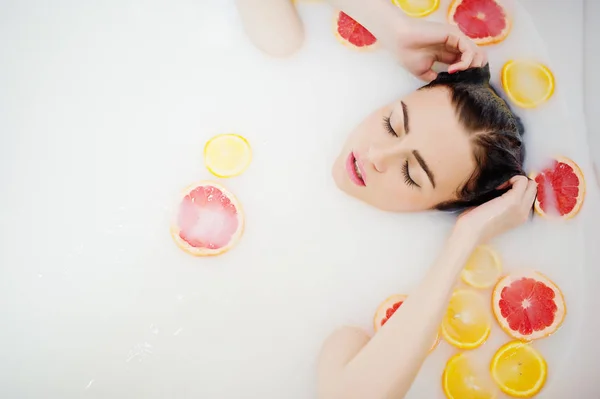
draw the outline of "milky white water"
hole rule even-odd
[[[393,293],[408,293],[421,280],[452,225],[452,217],[437,212],[399,215],[383,213],[345,196],[333,184],[329,169],[348,132],[375,108],[419,87],[384,51],[360,53],[338,44],[332,34],[332,10],[324,4],[300,5],[308,36],[303,50],[290,60],[270,60],[252,47],[242,31],[233,4],[214,1],[108,1],[98,4],[67,0],[52,2],[3,2],[6,15],[0,25],[0,117],[0,182],[3,188],[0,204],[0,309],[2,316],[0,386],[7,397],[100,398],[307,398],[315,396],[315,360],[322,341],[337,326],[350,323],[371,330],[372,317],[379,302]],[[168,235],[181,189],[198,180],[211,178],[202,161],[203,144],[213,135],[228,132],[244,135],[252,145],[254,159],[246,174],[221,182],[238,196],[246,212],[246,231],[239,245],[226,255],[208,259],[192,258],[177,248]],[[568,309],[566,324],[553,336],[534,344],[548,360],[550,375],[543,397],[552,397],[553,386],[569,365],[559,361],[570,353],[574,336],[582,322],[583,236],[581,224],[586,216],[586,205],[577,218],[566,223],[538,219],[494,242],[507,270],[536,269],[551,277],[564,291]],[[528,169],[540,168],[551,154],[571,156],[591,176],[584,133],[573,128],[559,81],[554,99],[536,111],[519,112],[527,126]],[[505,42],[489,50],[496,84],[502,63],[525,55],[552,64],[544,52],[544,44],[522,8],[516,6],[513,31]],[[441,398],[440,377],[445,361],[456,351],[443,341],[427,360],[408,398]],[[496,327],[487,343],[477,353],[484,365],[507,337]],[[588,201],[597,201],[597,189],[588,186]],[[448,2],[444,0],[434,18],[443,18]]]

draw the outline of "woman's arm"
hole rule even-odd
[[[335,333],[322,349],[321,360],[335,356],[339,363],[336,370],[328,370],[323,373],[328,381],[320,381],[322,399],[365,399],[402,398],[406,394],[428,353],[447,307],[449,298],[464,264],[477,245],[521,224],[527,219],[537,191],[536,183],[520,176],[511,179],[512,189],[501,197],[487,203],[460,217],[451,235],[423,280],[402,305],[371,340],[367,340],[355,331],[346,330],[343,346],[336,342]],[[349,353],[354,353],[351,357],[343,358]]]
[[[446,242],[437,259],[417,288],[410,294],[403,304],[379,331],[345,367],[339,374],[337,381],[330,381],[326,399],[403,398],[410,387],[429,351],[438,331],[442,319],[447,309],[448,301],[463,266],[477,244],[478,239],[472,232],[456,229]]]

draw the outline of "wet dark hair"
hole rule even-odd
[[[437,87],[445,87],[449,89],[458,119],[471,137],[475,148],[474,155],[476,166],[475,170],[463,186],[457,190],[457,199],[441,203],[435,207],[439,210],[460,212],[468,208],[482,204],[505,193],[509,188],[497,189],[515,175],[526,175],[523,169],[525,149],[522,139],[524,127],[519,117],[514,114],[508,105],[490,84],[489,64],[484,67],[453,73],[439,73],[435,80],[421,88],[421,90]]]

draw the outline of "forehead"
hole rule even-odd
[[[437,87],[415,91],[402,99],[407,107],[410,129],[410,133],[407,137],[410,141],[411,148],[418,151],[429,166],[436,178],[437,189],[444,193],[451,195],[468,180],[475,167],[473,148],[469,134],[458,120],[451,98],[449,89],[442,87]]]

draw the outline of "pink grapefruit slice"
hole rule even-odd
[[[479,45],[489,45],[503,41],[508,36],[511,26],[511,22],[505,9],[498,0],[454,0],[451,4],[448,11],[448,22],[455,25],[466,35]]]
[[[367,49],[372,47],[376,44],[377,40],[374,35],[359,23],[343,12],[340,11],[336,13],[334,26],[335,30],[334,33],[340,42],[353,48],[358,49]]]
[[[374,331],[377,332],[392,316],[396,311],[403,303],[408,296],[399,294],[395,294],[385,299],[378,307],[373,320],[374,327]],[[436,348],[439,342],[440,338],[439,333],[438,333],[434,342],[430,349],[431,352]]]
[[[538,272],[522,272],[506,276],[499,281],[495,287],[492,296],[492,306],[496,320],[504,331],[511,336],[522,341],[530,341],[546,337],[555,332],[563,322],[566,314],[565,302],[561,291],[553,282]]]
[[[532,177],[538,185],[537,197],[535,203],[535,209],[538,214],[542,216],[557,216],[566,219],[574,217],[579,211],[584,201],[586,189],[585,181],[583,173],[577,164],[573,161],[563,156],[552,161],[551,165],[543,170],[539,173],[533,173]]]
[[[221,254],[227,251],[237,244],[244,230],[244,215],[240,204],[234,195],[221,185],[208,181],[202,181],[188,187],[183,193],[179,206],[177,218],[171,227],[171,235],[178,246],[186,252],[195,256],[212,256]]]

